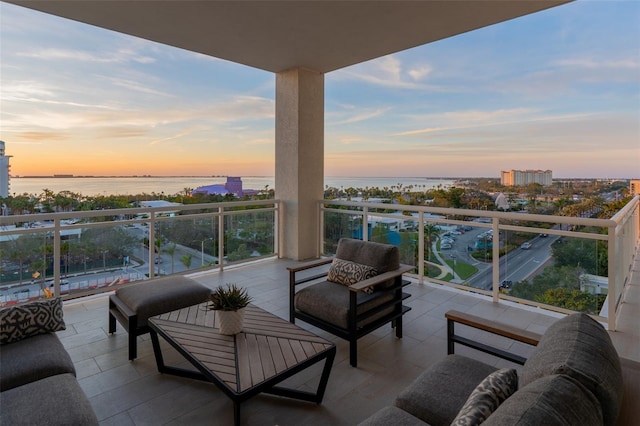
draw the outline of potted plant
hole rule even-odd
[[[246,307],[252,300],[248,294],[247,290],[239,287],[235,284],[226,284],[226,286],[218,286],[210,296],[210,304],[209,308],[216,311],[217,323],[220,334],[229,335],[234,335],[240,332],[243,326],[244,311]]]

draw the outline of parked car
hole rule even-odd
[[[452,245],[448,243],[443,243],[440,245],[440,249],[443,250],[451,249],[452,247]]]
[[[533,245],[529,242],[526,242],[521,245],[521,249],[527,250],[531,248],[532,246]]]
[[[503,280],[500,285],[499,287],[501,288],[508,289],[511,287],[512,283],[512,281],[510,280]]]

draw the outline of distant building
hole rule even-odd
[[[0,197],[5,198],[9,196],[10,182],[10,167],[9,160],[11,156],[5,155],[5,142],[0,140]]]
[[[192,194],[221,195],[232,194],[240,199],[246,195],[253,195],[259,192],[256,190],[244,190],[241,177],[227,177],[227,180],[225,184],[216,184],[198,187],[192,191]]]
[[[505,186],[525,186],[532,183],[536,183],[545,186],[552,186],[552,170],[511,170],[509,171],[501,171],[501,184]]]
[[[633,197],[637,195],[640,195],[640,179],[632,179],[630,182],[630,195]]]

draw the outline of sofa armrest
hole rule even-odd
[[[399,268],[395,270],[386,272],[371,278],[356,283],[349,286],[349,290],[356,292],[390,280],[399,276],[414,269],[415,267],[411,265],[407,265],[401,264]]]
[[[473,315],[453,310],[449,310],[445,315],[447,322],[447,340],[448,354],[454,354],[454,344],[458,343],[501,358],[523,365],[526,359],[520,356],[456,334],[455,333],[454,323],[458,323],[484,331],[537,347],[542,335],[522,329]]]
[[[619,417],[618,416],[617,425],[622,426],[627,426],[635,425],[640,417],[640,406],[638,402],[640,399],[640,362],[625,358],[620,357],[620,362],[622,370],[623,384],[623,389],[622,400]]]

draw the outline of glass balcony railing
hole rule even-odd
[[[513,213],[326,200],[321,203],[323,239],[322,253],[332,255],[341,236],[393,244],[400,248],[401,262],[415,266],[414,273],[420,282],[427,281],[487,295],[497,302],[507,300],[561,312],[582,311],[609,322],[609,327],[615,330],[615,312],[630,273],[630,268],[640,240],[639,197],[636,197],[612,219],[596,219]]]
[[[111,290],[119,285],[158,276],[215,268],[222,270],[224,266],[261,257],[276,255],[277,217],[279,202],[272,200],[177,206],[12,216],[0,217],[0,305],[13,304],[28,300],[55,295],[71,298]]]
[[[510,301],[562,312],[583,311],[609,322],[609,327],[615,330],[615,313],[629,277],[632,264],[640,243],[640,198],[636,197],[611,219],[597,219],[399,205],[377,203],[321,200],[321,254],[332,255],[340,237],[349,237],[394,244],[400,248],[401,262],[415,266],[413,273],[419,282],[429,282],[486,295],[496,302]],[[0,216],[0,305],[55,295],[71,298],[112,290],[117,286],[158,276],[223,268],[228,265],[277,254],[279,200],[255,201],[13,216]]]

